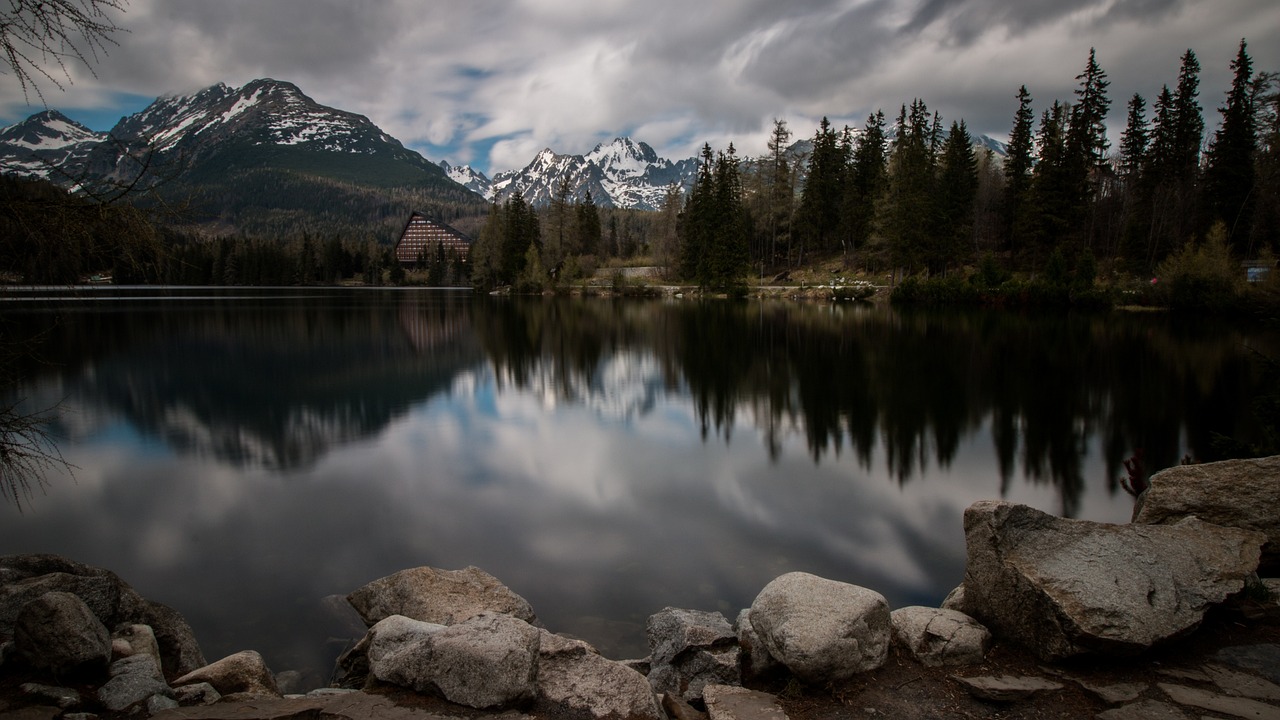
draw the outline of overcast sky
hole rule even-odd
[[[117,22],[127,30],[92,74],[74,66],[65,92],[43,83],[47,104],[100,131],[163,94],[189,92],[221,81],[236,87],[261,76],[290,81],[321,104],[364,114],[389,133],[433,160],[474,166],[489,173],[522,167],[543,147],[578,155],[617,136],[629,135],[673,159],[693,156],[704,141],[719,149],[732,141],[743,155],[762,155],[773,118],[785,119],[797,138],[812,136],[821,116],[859,128],[878,107],[893,119],[901,105],[919,96],[948,122],[964,118],[972,131],[1004,139],[1012,123],[1017,88],[1026,83],[1039,111],[1056,99],[1069,100],[1092,46],[1111,81],[1113,137],[1122,129],[1125,102],[1135,91],[1152,100],[1164,84],[1174,85],[1182,52],[1191,47],[1201,60],[1201,101],[1210,128],[1230,82],[1228,65],[1245,37],[1257,70],[1280,70],[1280,2],[1273,0],[477,0],[425,2],[418,0],[130,0]],[[28,106],[11,75],[0,75],[0,123],[11,124],[42,108]]]

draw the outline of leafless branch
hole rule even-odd
[[[71,79],[68,63],[81,63],[93,74],[93,67],[107,51],[108,46],[118,44],[111,36],[117,32],[128,32],[116,24],[111,12],[124,12],[128,0],[8,0],[8,7],[0,12],[0,51],[3,55],[4,63],[17,79],[27,100],[32,92],[45,104],[40,83],[47,82],[62,90],[64,86],[59,76],[69,84]]]

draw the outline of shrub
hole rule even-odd
[[[1215,224],[1203,241],[1198,245],[1190,242],[1161,263],[1157,269],[1157,275],[1166,303],[1172,308],[1221,311],[1230,307],[1238,297],[1240,287],[1239,266],[1232,260],[1227,242],[1225,226],[1220,222]]]

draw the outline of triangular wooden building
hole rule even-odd
[[[423,259],[429,262],[435,257],[437,245],[443,245],[446,256],[456,254],[465,262],[468,258],[472,242],[471,238],[444,222],[430,218],[424,214],[415,211],[411,215],[395,247],[396,260],[403,265],[412,265]]]

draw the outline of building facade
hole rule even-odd
[[[395,255],[398,262],[403,265],[413,265],[424,259],[429,262],[435,257],[438,245],[443,245],[446,256],[456,254],[464,261],[468,260],[472,241],[468,236],[445,223],[429,218],[420,212],[413,212],[410,217],[395,247]]]

